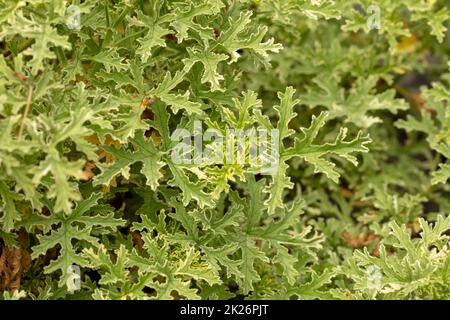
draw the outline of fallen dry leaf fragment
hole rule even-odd
[[[3,247],[2,252],[0,258],[0,291],[6,291],[4,290],[14,291],[20,289],[21,273],[28,271],[31,265],[31,256],[27,251],[20,248],[13,248]]]
[[[83,180],[90,180],[94,175],[95,174],[91,171],[95,168],[95,165],[93,161],[87,161],[83,171],[82,172],[80,178]]]
[[[342,238],[346,241],[347,246],[354,248],[362,248],[367,246],[376,241],[376,244],[374,248],[371,253],[371,254],[376,256],[378,254],[380,237],[377,235],[373,233],[369,233],[365,235],[358,235],[354,236],[348,232],[344,230],[341,234]]]

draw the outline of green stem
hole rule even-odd
[[[109,30],[110,26],[110,20],[108,8],[108,0],[105,0],[104,3],[105,7],[105,11],[106,21],[107,27]]]
[[[62,64],[66,64],[67,60],[63,51],[61,47],[57,46],[55,48],[55,52],[60,63]]]

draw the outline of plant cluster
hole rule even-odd
[[[449,3],[445,0],[366,1],[328,0],[117,0],[94,1],[27,0],[0,0],[0,290],[3,299],[450,299],[450,187],[450,66]],[[227,128],[276,130],[276,166],[269,172],[261,172],[261,161],[215,163],[206,158],[190,163],[177,163],[172,156],[178,144],[171,134],[178,129],[192,131],[199,121],[203,129],[213,129],[225,135]]]

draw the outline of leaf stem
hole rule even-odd
[[[21,121],[18,133],[18,139],[20,139],[24,128],[25,120],[26,119],[29,112],[31,103],[33,90],[33,85],[32,87],[31,82],[28,87],[28,93],[27,97],[25,110]]]
[[[104,2],[105,7],[105,11],[106,19],[107,28],[110,28],[110,19],[108,9],[108,1],[106,0]]]

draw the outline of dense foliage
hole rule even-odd
[[[443,0],[365,1],[331,0],[111,0],[102,1],[0,0],[0,289],[4,299],[294,299],[450,299],[450,161],[450,38],[447,28],[450,18],[450,2]],[[261,156],[250,161],[217,163],[202,154],[189,163],[175,161],[173,154],[180,145],[172,138],[177,129],[195,133],[199,123],[203,132],[210,128],[225,135],[228,128],[276,131],[274,167],[266,173]],[[231,150],[238,149],[232,139]]]

